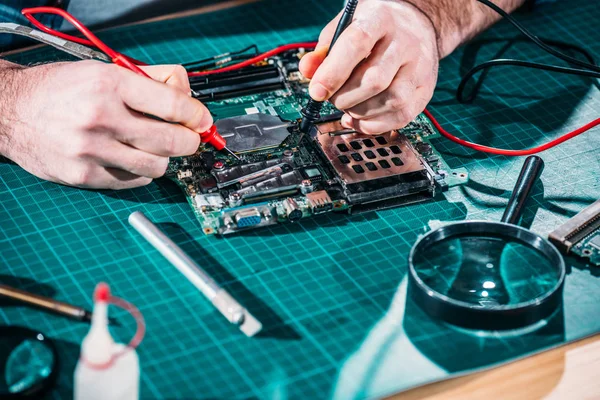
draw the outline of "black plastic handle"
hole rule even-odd
[[[518,224],[519,221],[531,192],[542,173],[544,168],[544,162],[539,156],[529,156],[525,161],[513,191],[507,207],[501,220],[503,222],[513,224]]]
[[[346,4],[345,8],[339,21],[335,32],[332,38],[329,49],[327,54],[328,56],[334,45],[345,30],[351,23],[357,6],[358,6],[358,0],[349,0]]]

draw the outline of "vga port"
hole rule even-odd
[[[248,227],[255,226],[260,224],[262,220],[260,212],[257,208],[252,208],[248,209],[242,210],[235,214],[235,220],[239,228],[243,228]]]

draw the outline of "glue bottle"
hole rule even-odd
[[[91,327],[82,344],[80,358],[75,370],[74,381],[74,400],[139,400],[139,379],[140,375],[139,362],[134,346],[115,343],[108,329],[108,303],[115,303],[106,284],[101,283],[96,288],[94,295],[94,306]]]

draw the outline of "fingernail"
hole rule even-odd
[[[320,84],[315,84],[311,86],[309,91],[310,95],[314,100],[319,101],[325,101],[328,96],[328,92],[326,88]]]
[[[352,129],[353,125],[352,120],[353,120],[351,116],[347,114],[345,114],[342,116],[341,123],[343,127],[348,129]]]

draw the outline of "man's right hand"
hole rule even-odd
[[[210,113],[200,102],[190,97],[190,86],[185,70],[179,66],[163,66],[143,67],[154,81],[121,67],[93,61],[83,61],[73,63],[58,63],[13,70],[2,78],[11,80],[0,94],[0,153],[40,178],[76,187],[120,189],[144,186],[164,174],[170,157],[194,154],[200,143],[199,133],[207,130],[213,123]]]

